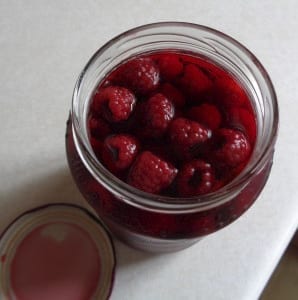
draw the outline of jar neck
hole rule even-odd
[[[270,79],[266,71],[253,54],[236,41],[222,33],[209,28],[193,24],[164,22],[152,24],[136,28],[126,32],[113,39],[98,50],[90,60],[80,75],[74,90],[72,106],[73,136],[77,150],[85,166],[96,180],[111,192],[121,199],[141,208],[151,210],[180,212],[204,210],[224,203],[237,195],[248,183],[253,175],[258,173],[271,158],[277,134],[278,120],[278,109],[276,95]],[[218,65],[234,76],[246,90],[251,100],[256,115],[258,132],[254,150],[250,160],[244,171],[231,182],[219,190],[210,194],[189,198],[177,198],[167,197],[145,193],[128,185],[107,171],[95,156],[88,139],[87,120],[90,102],[94,91],[100,82],[117,66],[122,62],[133,56],[169,49],[176,51],[191,52]]]

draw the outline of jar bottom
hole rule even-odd
[[[191,239],[161,239],[143,235],[130,231],[109,220],[104,219],[105,224],[114,236],[127,245],[133,248],[144,251],[154,253],[167,253],[179,251],[187,248],[193,245],[203,238],[202,237]]]

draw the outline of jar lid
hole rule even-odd
[[[26,213],[17,218],[5,231],[0,240],[0,299],[61,300],[68,300],[107,299],[112,291],[116,259],[115,261],[115,253],[111,238],[101,223],[89,212],[78,206],[66,204],[55,204],[37,208]]]

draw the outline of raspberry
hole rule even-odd
[[[216,133],[214,137],[215,143],[215,149],[213,155],[216,161],[225,165],[232,167],[234,167],[247,160],[249,157],[251,150],[250,144],[243,133],[239,131],[225,128],[220,128]]]
[[[160,78],[159,70],[153,60],[149,58],[139,58],[129,61],[121,67],[118,74],[119,80],[122,84],[128,87],[138,94],[144,95],[155,90],[159,83],[159,76]]]
[[[213,81],[217,78],[222,76],[226,76],[226,72],[219,68],[215,65],[210,65],[210,63],[209,62],[197,57],[193,56],[181,56],[182,63],[185,65],[190,64],[192,64],[196,66],[209,78]]]
[[[172,102],[167,99],[164,95],[159,93],[153,96],[146,102],[144,115],[143,118],[144,130],[145,130],[144,134],[149,137],[158,138],[162,136],[166,131],[170,122],[173,119],[175,110]]]
[[[245,92],[242,88],[241,85],[231,78],[226,77],[218,80],[217,81],[215,85],[215,93],[218,103],[225,106],[226,107],[231,107],[240,106],[244,105],[247,101],[247,96]]]
[[[137,158],[131,168],[128,178],[128,184],[129,184],[139,189],[149,193],[158,193],[162,190],[166,188],[171,184],[175,177],[178,171],[174,166],[148,151],[143,151]]]
[[[221,122],[221,115],[219,111],[215,105],[207,104],[201,104],[203,105],[193,107],[189,110],[188,115],[191,119],[200,123],[213,130],[217,129],[220,126]]]
[[[88,125],[91,136],[99,139],[103,139],[108,135],[111,133],[111,129],[108,123],[104,120],[99,117],[95,117],[91,116],[88,120]]]
[[[133,136],[122,134],[112,135],[107,137],[104,141],[102,155],[102,159],[104,163],[111,172],[116,173],[122,171],[126,169],[131,165],[135,158],[138,152],[139,148],[138,142]]]
[[[175,108],[182,108],[185,104],[185,98],[183,94],[176,88],[172,85],[168,83],[166,83],[162,85],[160,89],[161,93],[167,97],[175,106]]]
[[[176,54],[162,54],[158,59],[158,64],[160,71],[161,78],[166,81],[170,81],[181,74],[183,70],[183,65],[180,60],[178,55]]]
[[[193,101],[199,101],[202,94],[210,90],[212,86],[212,81],[198,68],[194,65],[190,64],[185,66],[183,74],[180,80],[180,84],[182,88],[188,96],[192,98]]]
[[[176,151],[176,155],[181,158],[189,158],[193,155],[193,151],[198,149],[201,145],[209,139],[211,135],[211,131],[206,128],[202,125],[194,121],[188,119],[182,118],[178,118],[173,120],[169,127],[169,137]]]
[[[211,191],[214,181],[214,173],[212,168],[210,164],[209,164],[204,161],[196,159],[198,160],[193,160],[183,165],[179,172],[177,176],[177,181],[178,189],[180,196],[187,197],[200,195],[205,194]]]
[[[234,108],[229,109],[226,114],[227,116],[227,121],[230,127],[232,127],[241,131],[245,133],[249,140],[252,145],[255,141],[256,137],[256,122],[254,116],[246,109],[238,107],[234,107]]]
[[[132,112],[136,103],[136,98],[128,89],[121,87],[111,86],[101,89],[94,97],[93,109],[98,113],[104,117],[107,121],[114,122],[118,122],[123,121],[128,119]]]

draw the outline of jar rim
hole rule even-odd
[[[278,106],[276,94],[270,78],[264,67],[251,51],[236,40],[228,35],[212,28],[202,25],[184,22],[157,22],[136,27],[126,31],[116,36],[99,48],[89,60],[80,74],[75,86],[73,94],[71,113],[73,124],[72,129],[76,148],[81,159],[87,169],[96,180],[111,192],[115,194],[124,201],[141,208],[155,211],[180,212],[185,212],[203,210],[223,204],[231,198],[237,191],[245,186],[249,178],[254,174],[258,172],[258,168],[266,163],[273,150],[277,135],[279,119]],[[129,185],[112,174],[99,162],[92,151],[90,151],[89,139],[85,136],[81,129],[76,107],[80,99],[80,90],[84,82],[84,78],[89,69],[102,54],[115,44],[125,38],[131,36],[132,38],[144,31],[166,28],[190,28],[199,32],[207,32],[215,37],[220,38],[239,49],[246,59],[250,60],[262,75],[270,94],[270,100],[272,105],[273,119],[272,125],[267,144],[258,155],[257,159],[252,163],[251,160],[240,175],[219,190],[203,195],[191,197],[181,197],[177,198],[152,194],[139,190]]]

